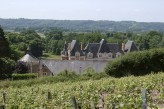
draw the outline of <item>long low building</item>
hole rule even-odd
[[[104,70],[104,69],[109,61],[103,60],[86,60],[82,61],[78,60],[43,60],[39,63],[41,63],[40,68],[39,75],[42,76],[48,76],[55,75],[65,70],[77,72],[75,73],[79,74],[85,72],[88,68],[92,68],[94,71],[100,73],[98,72],[103,72]]]

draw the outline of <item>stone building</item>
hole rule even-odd
[[[72,40],[72,42],[71,43],[67,43],[65,42],[63,51],[61,51],[61,54],[62,60],[41,60],[40,64],[40,68],[39,76],[52,76],[57,74],[65,70],[71,71],[75,71],[78,75],[79,74],[83,72],[88,68],[92,68],[94,71],[99,72],[103,72],[107,64],[108,63],[114,59],[123,55],[130,52],[137,51],[137,47],[135,45],[133,41],[127,41],[127,43],[126,44],[122,43],[122,45],[120,45],[117,43],[108,43],[103,39],[99,42],[101,43],[88,43],[84,49],[82,43],[79,44],[76,40]]]
[[[65,42],[63,51],[61,51],[61,54],[62,60],[85,60],[85,55],[83,51],[82,45],[82,43],[80,47],[76,40],[72,40],[72,42],[70,43],[68,43],[68,46],[66,42]]]
[[[84,49],[82,43],[79,45],[76,40],[74,40],[70,43],[68,43],[68,47],[66,41],[65,43],[63,51],[61,53],[62,60],[111,60],[121,56],[127,53],[131,52],[136,51],[138,50],[133,41],[129,41],[129,39],[125,45],[123,42],[121,47],[118,43],[107,43],[107,41],[103,39],[99,42],[101,43],[88,43]]]
[[[22,58],[17,61],[20,62],[24,64],[24,65],[28,67],[28,72],[31,73],[37,73],[39,69],[39,60],[31,54],[31,51],[29,47],[28,46],[27,52]]]

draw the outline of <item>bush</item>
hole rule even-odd
[[[14,65],[15,65],[15,61],[12,60],[8,58],[0,58],[0,79],[4,79],[11,78],[12,73]]]
[[[109,63],[105,69],[105,71],[108,75],[116,77],[128,76],[129,75],[139,76],[148,74],[152,72],[157,72],[164,71],[164,48],[159,48],[161,49],[154,49],[147,51],[133,52],[125,55],[117,59],[111,63]]]
[[[78,75],[73,71],[69,71],[65,69],[64,71],[59,73],[58,75],[57,73],[57,76],[70,77],[76,77]]]
[[[12,79],[15,80],[23,80],[30,79],[37,78],[37,74],[31,73],[27,74],[12,74]]]
[[[85,70],[84,71],[83,73],[82,71],[82,75],[88,77],[92,77],[97,74],[93,68],[89,67]]]

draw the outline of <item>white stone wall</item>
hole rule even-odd
[[[42,61],[50,70],[51,71],[52,71],[54,75],[60,73],[60,72],[65,70],[66,68],[69,71],[74,71],[79,74],[80,73],[81,73],[85,70],[90,67],[94,69],[97,72],[103,72],[104,70],[104,69],[109,61],[93,60],[87,60],[83,61],[75,60],[42,60]]]

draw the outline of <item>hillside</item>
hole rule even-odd
[[[1,92],[5,92],[6,98],[5,105],[7,109],[26,109],[24,108],[33,109],[35,108],[40,109],[73,109],[72,96],[76,96],[77,104],[83,109],[93,109],[96,107],[105,107],[105,109],[142,109],[142,88],[146,88],[147,92],[146,94],[147,108],[156,109],[162,109],[164,102],[164,92],[163,94],[164,89],[163,84],[164,86],[164,82],[163,80],[164,76],[163,72],[158,74],[153,74],[141,77],[126,77],[118,79],[114,78],[103,78],[99,80],[90,80],[74,82],[69,81],[60,83],[60,82],[56,83],[52,83],[52,79],[50,80],[46,78],[47,80],[39,84],[38,82],[31,84],[29,80],[25,81],[30,85],[24,85],[23,87],[19,87],[23,81],[14,82],[14,87],[8,84],[8,88],[2,88]],[[0,83],[3,84],[9,81],[4,81]],[[3,101],[1,96],[0,101]]]
[[[151,23],[144,22],[126,21],[107,21],[103,20],[98,21],[88,20],[52,20],[26,19],[20,18],[22,19],[0,19],[0,25],[6,30],[14,30],[18,31],[22,29],[23,28],[34,28],[35,30],[43,32],[51,28],[61,28],[67,31],[81,32],[94,31],[99,31],[103,32],[110,31],[120,31],[124,32],[128,31],[141,32],[153,30],[160,31],[164,32],[164,23],[156,22],[149,22]]]

